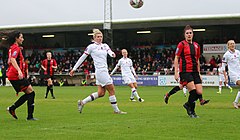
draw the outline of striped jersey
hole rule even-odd
[[[178,44],[175,54],[175,55],[180,57],[179,62],[179,72],[198,72],[198,61],[200,57],[200,45],[199,47],[198,43],[194,42],[192,44],[188,43],[185,39]]]

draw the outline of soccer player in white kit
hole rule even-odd
[[[114,69],[113,70],[110,75],[114,75],[113,74],[120,66],[121,68],[122,78],[125,84],[126,84],[131,88],[131,92],[130,101],[137,101],[134,98],[134,96],[136,96],[139,102],[144,102],[144,99],[143,99],[138,95],[137,90],[137,82],[135,78],[139,78],[138,77],[133,67],[133,64],[131,59],[127,57],[128,53],[126,49],[122,49],[122,51],[121,51],[123,56],[118,62]]]
[[[240,86],[240,51],[235,49],[235,41],[233,40],[229,40],[227,43],[228,50],[223,56],[222,62],[222,67],[225,68],[226,63],[228,65],[228,69],[230,80],[236,84],[236,85]],[[239,104],[238,104],[240,96],[240,89],[237,94],[234,102],[233,103],[234,108],[238,109],[239,108]],[[228,78],[225,69],[224,70],[225,83],[226,82],[228,82]]]
[[[231,86],[228,85],[228,81],[226,84],[225,80],[224,73],[225,68],[222,67],[222,63],[219,63],[218,66],[219,66],[218,70],[219,84],[219,91],[216,93],[221,94],[223,82],[224,84],[224,85],[230,89],[230,93],[232,93],[232,89]]]
[[[101,31],[98,29],[93,29],[93,43],[89,45],[88,46],[85,50],[83,54],[79,59],[73,68],[70,72],[70,76],[74,76],[73,75],[76,70],[82,63],[87,57],[89,54],[93,58],[95,70],[96,78],[96,85],[98,85],[98,91],[91,94],[89,96],[82,100],[78,100],[78,109],[81,114],[82,110],[85,104],[92,101],[96,100],[96,99],[104,96],[106,91],[106,89],[109,93],[109,100],[113,108],[115,114],[127,114],[127,112],[120,111],[120,110],[117,105],[117,100],[115,96],[115,90],[112,79],[109,74],[108,71],[107,59],[107,55],[109,55],[112,57],[116,57],[115,53],[111,50],[107,44],[103,43],[102,44],[103,39],[103,35]]]

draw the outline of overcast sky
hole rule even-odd
[[[54,23],[59,22],[85,22],[103,20],[104,14],[104,0],[20,0],[0,0],[1,7],[0,22],[0,26],[32,24]],[[131,7],[128,0],[112,0],[113,20],[132,19],[145,18],[149,18],[153,17],[156,18],[163,17],[182,16],[203,15],[226,14],[240,14],[240,0],[144,0],[144,4],[142,8],[138,9],[135,9]]]

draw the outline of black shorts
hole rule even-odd
[[[44,79],[47,80],[50,78],[53,80],[54,79],[54,75],[50,75],[46,74],[45,76],[44,74]]]
[[[20,92],[25,91],[28,87],[30,84],[30,82],[25,78],[24,78],[20,80],[10,80],[10,82],[14,88],[17,93]]]
[[[188,84],[188,83],[193,81],[195,85],[196,84],[201,84],[202,82],[202,81],[198,72],[181,72],[180,74],[179,72],[180,78],[180,84],[182,84],[184,86]]]

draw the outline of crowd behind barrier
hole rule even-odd
[[[134,68],[137,73],[143,75],[150,75],[157,74],[166,75],[173,74],[174,69],[173,65],[174,55],[175,50],[172,48],[155,49],[149,48],[135,48],[129,51],[129,56],[133,61]],[[63,54],[58,52],[53,55],[56,60],[58,64],[58,67],[55,72],[57,74],[63,74],[68,73],[70,69],[72,69],[74,65],[83,52],[84,51],[68,51]],[[201,72],[204,74],[215,74],[216,69],[218,63],[221,63],[221,55],[213,55],[211,59],[207,60],[202,54],[200,59],[201,67]],[[45,57],[45,53],[40,53],[37,51],[33,51],[31,55],[26,56],[27,62],[29,66],[29,72],[34,73],[41,73],[41,62]],[[77,69],[77,72],[83,72],[86,74],[92,73],[96,70],[94,70],[93,60],[89,57],[83,62],[82,66]],[[114,50],[118,57],[114,59],[110,58],[109,64],[109,71],[111,71],[122,56],[120,51],[121,50],[118,49]],[[0,65],[4,64],[3,60],[0,57]]]
[[[128,56],[132,59],[135,71],[139,75],[170,75],[174,74],[174,68],[173,63],[175,55],[175,51],[176,45],[170,45],[167,47],[154,47],[150,45],[144,46],[135,46],[128,50],[129,54]],[[84,49],[79,50],[69,49],[62,49],[65,51],[61,51],[61,49],[56,49],[52,48],[53,56],[56,60],[58,64],[58,67],[55,72],[55,75],[62,75],[66,77],[67,75],[84,51]],[[41,49],[26,49],[25,53],[25,59],[27,59],[27,63],[29,67],[29,72],[33,77],[37,74],[41,75],[42,71],[41,66],[41,62],[45,57],[45,50]],[[218,64],[221,63],[222,55],[215,54],[208,60],[201,54],[200,61],[201,73],[204,75],[217,75]],[[84,75],[89,75],[95,71],[93,61],[90,56],[89,56],[76,71],[77,73],[81,73]],[[112,71],[114,67],[122,56],[120,48],[113,49],[117,57],[113,59],[109,57],[109,71]],[[7,70],[7,60],[3,60],[2,54],[0,57],[0,65],[5,65]],[[64,78],[59,78],[59,80],[67,80]],[[120,73],[120,69],[116,72]]]

